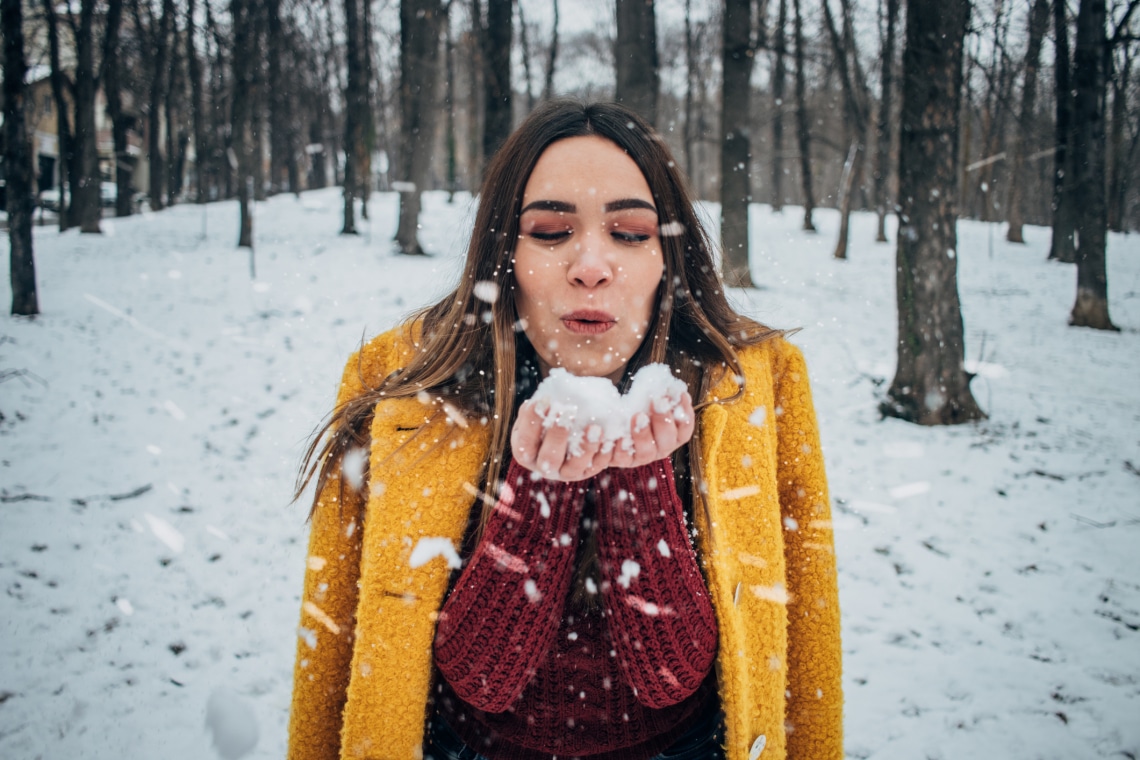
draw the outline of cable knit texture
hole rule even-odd
[[[472,746],[494,760],[526,760],[554,755],[612,755],[627,760],[647,759],[669,746],[695,716],[705,694],[697,694],[712,666],[716,647],[716,620],[685,528],[683,507],[675,491],[668,459],[638,468],[608,471],[577,484],[537,480],[512,460],[505,480],[510,486],[499,499],[479,543],[442,610],[435,643],[436,663],[449,688],[465,704],[452,706],[446,696],[441,705],[450,724]],[[575,609],[568,597],[586,493],[595,494],[602,594],[600,609]]]
[[[699,415],[706,509],[694,504],[697,544],[717,622],[716,680],[727,729],[726,747],[728,760],[745,760],[754,746],[764,745],[758,759],[835,760],[843,758],[840,623],[834,548],[828,495],[806,368],[800,350],[781,338],[739,351],[745,384],[740,399],[708,405]],[[373,425],[369,483],[365,497],[341,496],[335,478],[326,486],[311,530],[290,721],[289,758],[339,758],[407,759],[423,757],[424,730],[433,690],[433,644],[451,572],[442,557],[413,569],[408,562],[419,538],[444,536],[459,546],[474,500],[472,495],[489,454],[487,428],[474,418],[463,426],[414,399],[393,399],[377,404]],[[343,401],[380,382],[419,349],[406,327],[377,337],[348,362],[338,398]],[[730,372],[712,394],[724,400],[739,390]]]

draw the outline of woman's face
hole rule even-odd
[[[617,145],[599,136],[565,138],[552,144],[541,155],[525,187],[514,263],[518,316],[538,356],[543,375],[556,366],[580,376],[605,376],[617,382],[628,362],[644,340],[664,269],[658,227],[658,216],[648,184],[635,162]]]

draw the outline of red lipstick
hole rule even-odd
[[[611,329],[616,323],[616,318],[607,312],[596,310],[576,310],[561,316],[560,319],[570,332],[586,335],[599,335]]]

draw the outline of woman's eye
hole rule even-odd
[[[641,243],[649,240],[650,236],[646,234],[614,230],[611,234],[613,237],[621,242],[633,244]]]
[[[537,240],[545,242],[556,242],[564,239],[570,235],[569,230],[543,231],[534,230],[529,233],[531,237]]]

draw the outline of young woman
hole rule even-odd
[[[307,458],[304,481],[317,475],[290,728],[290,758],[463,758],[472,759],[839,758],[843,756],[838,597],[828,495],[804,360],[782,334],[735,313],[725,299],[712,249],[674,163],[658,134],[621,105],[552,101],[533,112],[488,164],[463,276],[453,293],[362,348],[347,364],[335,412]],[[566,426],[542,424],[545,409],[529,398],[552,367],[611,380],[624,390],[639,367],[664,362],[688,389],[675,411],[639,414],[628,431],[633,446],[608,446],[595,428],[573,444]]]

